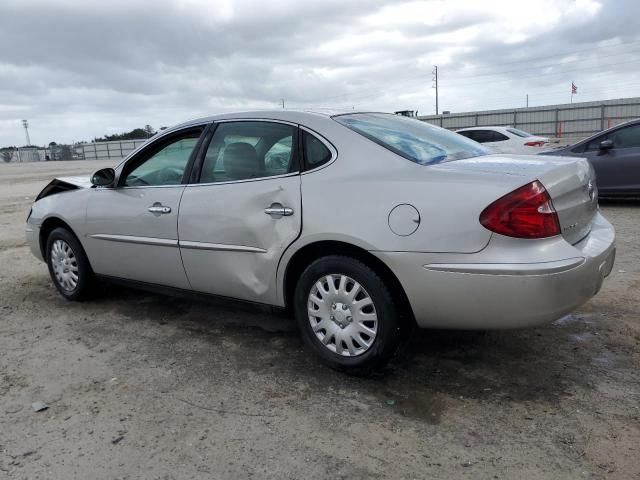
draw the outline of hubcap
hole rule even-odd
[[[308,318],[314,333],[324,346],[335,353],[348,357],[361,355],[371,347],[376,337],[378,329],[378,320],[374,304],[370,296],[360,284],[348,276],[339,274],[332,274],[320,278],[311,289],[308,299]]]
[[[70,246],[63,240],[58,239],[52,244],[50,257],[55,277],[59,285],[66,291],[72,291],[77,287],[78,281],[78,265],[76,257]]]

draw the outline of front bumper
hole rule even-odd
[[[34,256],[40,260],[44,261],[41,250],[40,245],[40,226],[31,223],[27,223],[25,230],[25,234],[26,242]]]
[[[373,252],[393,270],[405,290],[418,325],[425,328],[481,329],[501,329],[527,327],[550,322],[562,317],[586,302],[598,292],[605,277],[612,271],[615,255],[615,231],[607,220],[597,213],[589,235],[576,245],[570,245],[562,237],[540,240],[520,240],[495,235],[483,251],[473,254],[434,254],[399,252]]]

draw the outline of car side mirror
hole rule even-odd
[[[115,181],[115,170],[112,168],[106,168],[99,170],[92,175],[91,180],[92,185],[97,186],[104,187],[108,187],[113,185]]]
[[[599,147],[600,150],[608,150],[613,148],[614,146],[613,141],[608,139],[600,142]]]

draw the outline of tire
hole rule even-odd
[[[51,278],[59,293],[66,299],[72,301],[80,301],[89,298],[94,281],[94,275],[84,250],[74,234],[64,228],[56,228],[49,234],[46,244],[46,260]]]
[[[376,273],[364,263],[347,256],[332,255],[317,259],[306,268],[297,282],[294,298],[294,311],[302,336],[307,344],[313,349],[323,363],[331,368],[355,375],[365,375],[384,366],[396,351],[401,341],[401,322],[395,300],[389,289]],[[330,280],[334,283],[331,289]]]

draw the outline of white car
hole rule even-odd
[[[548,147],[549,142],[549,138],[545,137],[535,136],[521,130],[510,127],[485,126],[481,127],[473,127],[457,130],[458,133],[477,142],[482,144],[493,152],[498,153],[536,154],[543,150],[543,147]]]

